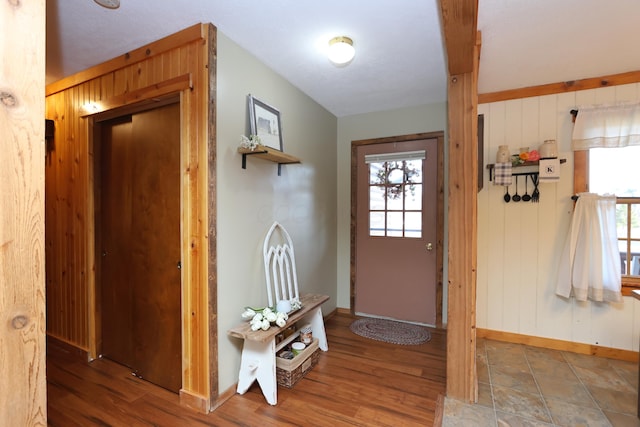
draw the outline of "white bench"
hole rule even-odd
[[[302,305],[300,309],[291,313],[284,327],[271,326],[268,330],[252,331],[248,321],[238,325],[228,331],[228,335],[244,339],[237,389],[238,394],[244,394],[253,382],[257,380],[268,403],[274,406],[277,402],[276,353],[296,338],[297,332],[276,345],[276,336],[292,325],[298,323],[311,325],[313,337],[318,340],[319,348],[327,352],[328,347],[321,308],[321,305],[330,298],[325,295],[310,294],[299,296],[294,251],[290,236],[279,223],[274,222],[266,235],[263,247],[263,254],[269,307],[275,307],[278,301],[299,299]]]

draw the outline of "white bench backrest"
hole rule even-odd
[[[268,301],[269,307],[275,307],[278,301],[285,300],[299,299],[299,295],[296,268],[294,250],[291,238],[286,230],[278,222],[274,222],[270,228],[264,240],[263,252]]]

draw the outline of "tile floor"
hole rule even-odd
[[[491,427],[594,426],[640,426],[640,421],[637,416],[638,374],[638,363],[615,360],[483,339],[478,339],[477,362],[479,391],[477,404],[467,404],[446,398],[442,427]]]

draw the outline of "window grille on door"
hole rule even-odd
[[[377,236],[416,238],[422,238],[423,161],[426,157],[425,150],[407,152],[365,155],[365,162],[369,168],[369,236]]]

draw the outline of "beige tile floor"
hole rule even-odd
[[[442,427],[479,427],[606,426],[623,427],[640,425],[637,415],[638,375],[638,363],[629,362],[488,340],[479,339],[477,348],[478,390],[478,404],[468,404],[446,398]]]

